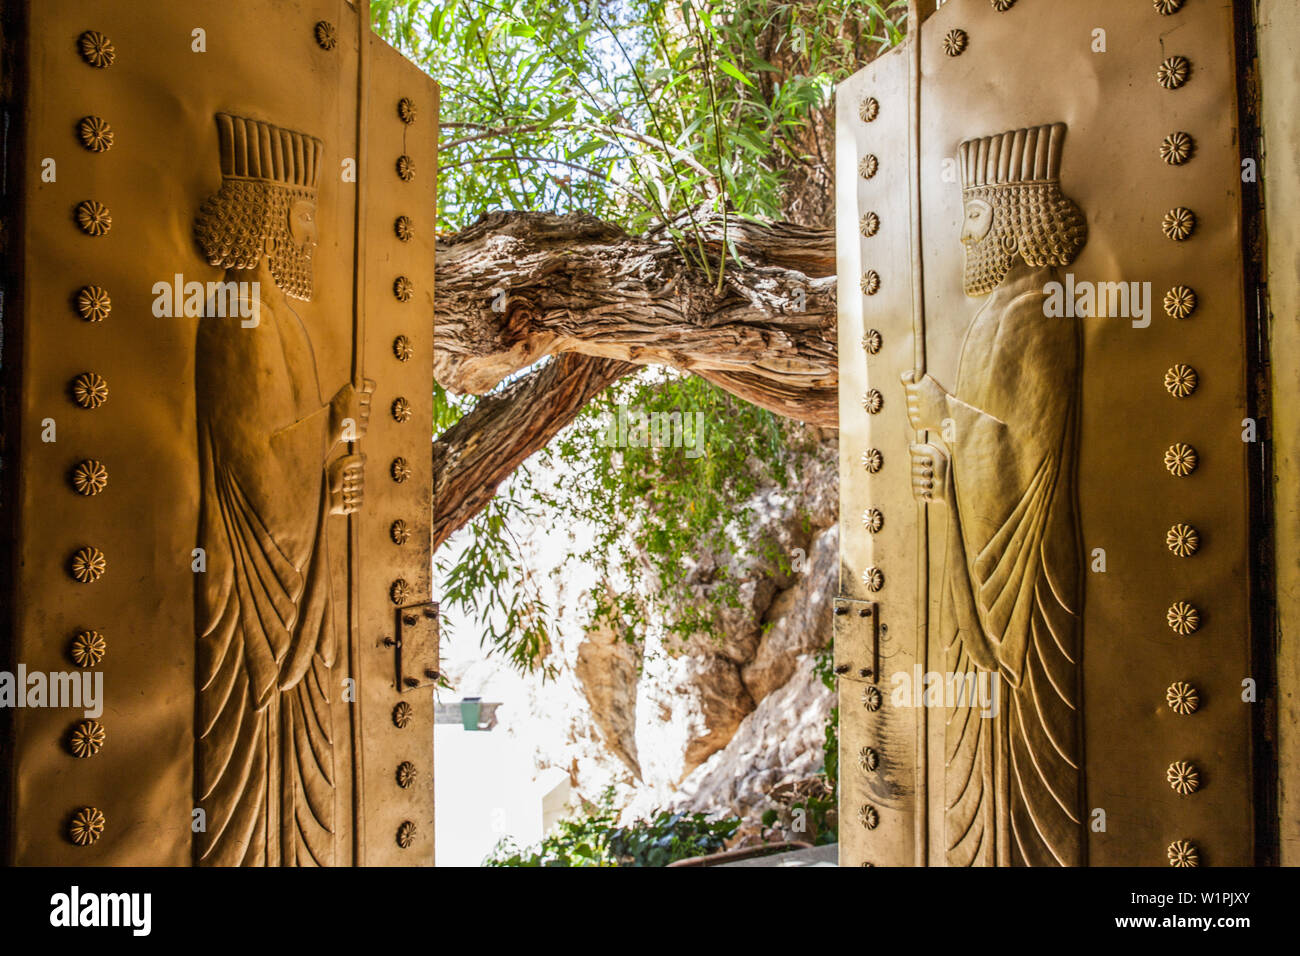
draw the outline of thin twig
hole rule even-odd
[[[510,152],[488,157],[477,157],[449,163],[440,163],[441,169],[490,162],[531,162],[560,165],[580,171],[596,177],[603,177],[602,173],[597,169],[570,161],[556,158],[514,153]],[[653,205],[633,189],[606,177],[607,184],[626,193],[651,212],[655,211]]]
[[[661,150],[671,158],[681,162],[707,178],[712,187],[710,191],[716,194],[718,186],[715,174],[684,151],[667,143],[663,140],[625,127],[602,124],[578,123],[535,123],[530,125],[510,127],[505,126],[488,127],[477,124],[485,131],[475,135],[467,136],[440,144],[440,152],[446,152],[466,144],[507,135],[542,131],[546,130],[605,133],[624,137]]]

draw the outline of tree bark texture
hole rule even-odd
[[[728,257],[719,289],[717,270],[724,244],[724,222],[719,216],[683,215],[674,224],[686,237],[675,241],[667,227],[640,238],[590,216],[508,211],[486,215],[469,228],[437,243],[434,377],[453,393],[488,394],[509,376],[550,355],[556,358],[481,401],[469,414],[433,441],[435,549],[487,504],[502,481],[532,453],[541,448],[604,388],[640,365],[663,364],[696,374],[740,397],[784,416],[823,426],[837,425],[837,372],[834,232],[788,224],[757,225],[732,217],[725,223],[726,241],[740,258]],[[698,263],[708,260],[711,278]]]
[[[575,352],[639,364],[664,364],[702,376],[745,399],[784,416],[819,425],[836,425],[837,394],[834,230],[780,224],[757,225],[731,216],[725,235],[741,259],[728,258],[719,290],[716,274],[723,247],[724,220],[697,214],[698,238],[688,215],[674,223],[687,235],[675,242],[666,228],[645,237],[631,237],[618,228],[587,216],[538,213],[494,213],[438,245],[435,321],[435,377],[453,392],[482,394],[513,373],[552,353]],[[714,274],[710,277],[682,253],[698,259],[701,245]]]

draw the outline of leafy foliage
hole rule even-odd
[[[837,828],[825,819],[830,810],[836,810],[838,799],[839,767],[839,707],[835,706],[830,709],[824,731],[824,770],[831,793],[828,807],[823,814],[823,820],[830,836],[825,842],[837,842]],[[830,691],[837,690],[837,679],[834,673],[834,648],[832,642],[818,652],[815,659],[816,674]]]
[[[532,847],[521,849],[504,840],[484,862],[484,866],[551,867],[607,866],[661,867],[680,860],[721,851],[741,824],[736,817],[710,821],[704,813],[686,814],[660,811],[651,818],[619,826],[617,813],[613,808],[613,789],[603,794],[600,804],[576,819],[559,821],[554,832]]]
[[[647,593],[661,597],[654,619],[678,637],[714,632],[713,607],[720,604],[738,605],[738,587],[721,561],[713,562],[711,555],[756,554],[789,572],[788,558],[770,541],[753,538],[752,513],[747,500],[763,483],[787,487],[806,448],[799,426],[738,399],[693,376],[668,373],[653,378],[647,373],[609,388],[542,455],[543,462],[560,465],[570,478],[557,488],[533,492],[537,501],[550,512],[588,523],[596,530],[590,546],[571,556],[596,569],[603,580],[618,583],[617,595],[602,589],[593,594],[592,621],[603,618],[620,625],[632,640],[648,623],[640,600]],[[699,448],[663,447],[650,441],[643,447],[600,440],[636,412],[700,422]],[[691,581],[707,588],[707,606],[687,600]],[[639,545],[635,552],[627,548],[629,536]],[[692,427],[682,427],[685,439],[692,437]]]
[[[548,621],[550,611],[537,585],[534,571],[526,567],[519,555],[521,550],[510,529],[509,517],[512,512],[528,516],[528,507],[508,497],[497,496],[469,522],[465,548],[454,563],[434,560],[441,582],[439,603],[474,614],[483,629],[480,642],[489,651],[504,651],[518,671],[525,672],[540,668],[546,676],[554,676],[554,669],[546,661],[550,648]],[[444,611],[441,624],[446,635],[457,625]]]
[[[442,126],[451,136],[442,143],[440,228],[455,230],[493,208],[583,210],[636,232],[706,203],[757,216],[780,217],[782,176],[772,159],[780,151],[800,159],[800,131],[811,111],[829,105],[833,84],[879,48],[898,41],[904,0],[809,0],[800,4],[767,0],[637,0],[625,3],[574,0],[372,0],[375,27],[443,83]]]
[[[839,769],[839,742],[838,738],[839,710],[837,706],[832,708],[827,720],[823,747],[824,751],[824,766],[826,775],[833,792],[838,793]]]
[[[764,839],[770,842],[797,840],[819,846],[838,843],[837,814],[837,795],[827,781],[821,781],[817,787],[802,787],[803,793],[789,798],[775,791],[767,796],[776,800],[781,806],[766,810],[760,819],[764,828]]]

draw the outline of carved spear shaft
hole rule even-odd
[[[920,0],[909,0],[907,27],[910,63],[909,86],[909,150],[911,187],[910,204],[912,295],[914,336],[914,382],[920,382],[927,370],[923,259],[922,254],[921,163],[921,20]],[[915,778],[914,789],[916,803],[914,865],[928,866],[929,807],[928,800],[928,708],[921,707],[917,709]],[[924,674],[928,664],[929,598],[929,550],[928,507],[925,500],[918,498],[917,585],[917,628],[915,642],[915,659]],[[928,435],[925,431],[916,434],[916,444],[926,444]]]
[[[357,178],[354,229],[353,324],[351,382],[358,391],[364,389],[364,323],[366,287],[365,260],[366,184],[362,177],[368,175],[368,132],[371,31],[370,0],[360,0],[356,4],[358,20],[358,54],[356,134],[357,166],[361,173]],[[358,648],[360,637],[360,512],[348,514],[348,676],[352,678],[356,705],[349,708],[352,764],[352,865],[364,866],[366,849],[363,790],[363,730],[361,724],[364,701],[361,691],[361,672]],[[360,441],[349,444],[349,455],[360,452]]]

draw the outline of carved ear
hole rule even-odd
[[[1018,239],[1013,235],[1006,235],[1001,238],[1000,243],[1003,250],[1008,256],[1014,256],[1018,251]]]
[[[277,249],[277,240],[275,235],[269,234],[264,237],[264,253],[269,257],[274,257]]]

